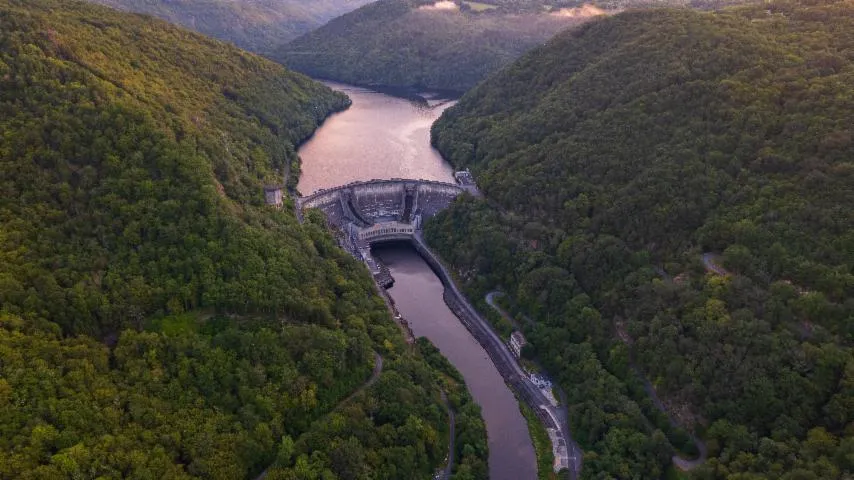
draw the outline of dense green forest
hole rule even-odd
[[[463,199],[426,225],[428,240],[454,265],[474,299],[496,288],[504,291],[532,346],[525,354],[535,355],[567,391],[573,431],[585,450],[584,478],[661,478],[675,449],[690,454],[693,443],[655,407],[648,390],[655,389],[672,421],[698,434],[707,444],[710,459],[690,473],[697,479],[842,479],[854,474],[854,135],[854,5],[849,1],[819,1],[806,3],[780,2],[713,13],[666,9],[622,13],[563,33],[466,94],[433,128],[433,142],[456,167],[471,167],[486,199]]]
[[[264,205],[262,186],[295,172],[298,160],[295,149],[330,112],[347,107],[348,98],[271,62],[159,20],[67,0],[0,0],[0,478],[248,478],[273,465],[276,478],[427,478],[443,464],[448,448],[448,415],[441,391],[454,392],[445,369],[433,368],[432,350],[406,344],[362,265],[336,246],[321,217],[312,214],[300,225],[289,201],[283,210]],[[485,460],[485,433],[478,413],[457,393],[457,430],[472,468],[460,468],[460,478],[483,478],[475,468]]]
[[[172,0],[168,1],[136,0],[89,0],[118,9],[152,15],[210,36],[233,43],[238,46],[254,52],[267,52],[284,42],[291,40],[324,24],[332,19],[366,4],[371,0],[277,0],[273,1],[257,0]]]
[[[434,3],[420,0],[380,0],[333,20],[322,27],[280,47],[270,56],[292,68],[312,76],[357,84],[440,89],[462,92],[472,87],[490,73],[507,64],[532,47],[540,45],[563,28],[580,23],[585,19],[553,15],[542,11],[532,12],[501,8],[478,10],[453,8],[441,10],[430,6]]]
[[[331,449],[327,445],[337,445],[329,454],[332,465],[348,462],[346,473],[337,468],[336,473],[340,478],[409,478],[417,466],[409,464],[424,456],[419,450],[424,445],[430,447],[443,443],[435,436],[440,433],[429,429],[422,420],[410,414],[412,409],[432,409],[433,421],[439,421],[442,417],[431,403],[430,391],[400,388],[400,379],[395,376],[401,374],[421,380],[425,385],[435,378],[446,395],[446,407],[455,412],[455,451],[453,480],[488,479],[486,430],[477,405],[466,388],[462,376],[429,341],[422,337],[417,340],[417,347],[429,365],[409,361],[398,365],[394,375],[383,376],[371,396],[358,398],[323,418],[315,428],[280,449],[279,459],[302,455],[311,462],[323,457],[313,453]],[[274,479],[312,478],[305,474],[306,463],[298,461],[287,468],[278,464],[269,470],[266,478]],[[384,423],[386,417],[405,426],[396,433],[388,428],[376,428],[369,419],[376,417]],[[363,446],[382,444],[390,433],[398,443],[396,447],[373,452]],[[424,435],[431,435],[431,442],[424,442]],[[342,431],[351,437],[343,441]],[[379,465],[378,469],[368,468],[373,465]],[[441,435],[449,435],[446,430]],[[406,446],[413,445],[415,449]]]

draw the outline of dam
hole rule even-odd
[[[480,195],[469,170],[454,173],[457,183],[423,180],[394,179],[362,181],[320,190],[306,197],[296,198],[296,208],[301,212],[306,209],[319,209],[325,214],[330,228],[337,234],[339,245],[366,264],[380,287],[389,288],[395,284],[391,272],[372,250],[372,244],[407,241],[414,248],[441,281],[444,288],[443,299],[445,303],[486,352],[504,381],[520,399],[529,405],[546,428],[551,438],[555,459],[554,472],[570,469],[572,479],[577,477],[578,448],[572,443],[565,411],[537,385],[532,381],[488,323],[474,308],[456,286],[451,275],[433,252],[428,248],[421,235],[421,227],[424,221],[447,208],[456,197],[464,193]]]
[[[465,192],[474,195],[479,194],[469,171],[455,173],[457,184],[430,180],[415,180],[397,179],[354,182],[333,188],[320,190],[307,197],[297,197],[296,206],[299,211],[312,208],[320,209],[325,215],[330,226],[338,235],[340,246],[365,262],[379,285],[388,289],[393,283],[393,278],[379,261],[371,255],[371,244],[392,241],[410,241],[419,234],[423,221],[448,207],[457,196]]]

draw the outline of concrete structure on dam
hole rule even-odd
[[[298,217],[306,209],[316,208],[323,211],[331,228],[336,232],[341,246],[365,262],[379,285],[385,288],[392,286],[394,281],[386,267],[371,255],[371,245],[380,242],[409,241],[435,272],[445,286],[444,298],[449,307],[484,348],[508,385],[518,397],[529,405],[546,427],[551,440],[555,457],[554,471],[568,470],[571,479],[578,478],[581,466],[581,451],[571,438],[565,407],[557,405],[531,380],[509,348],[492,329],[490,325],[472,306],[454,283],[453,279],[436,255],[428,248],[421,235],[422,222],[446,209],[456,197],[465,192],[479,195],[470,171],[455,172],[456,184],[433,181],[397,179],[357,182],[318,191],[308,196],[296,198]]]
[[[380,242],[410,240],[419,232],[423,221],[448,207],[455,198],[464,192],[479,194],[472,181],[466,181],[456,184],[425,180],[392,179],[356,182],[329,189],[320,190],[311,195],[297,198],[297,207],[300,211],[311,208],[316,208],[324,212],[331,227],[337,232],[341,246],[366,263],[379,284],[384,287],[392,286],[393,280],[384,267],[372,257],[369,245]]]
[[[298,198],[298,207],[302,209],[317,208],[325,213],[331,224],[341,227],[351,224],[361,229],[375,224],[393,221],[420,226],[419,219],[432,216],[444,209],[462,192],[469,191],[476,194],[476,190],[462,185],[435,181],[394,179],[356,182],[329,189],[320,190],[308,196]]]

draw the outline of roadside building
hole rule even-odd
[[[522,357],[521,356],[521,351],[524,346],[528,343],[520,331],[515,331],[511,334],[510,339],[509,346],[514,355],[518,358]]]
[[[281,185],[266,185],[264,188],[265,200],[265,204],[277,207],[281,207],[283,204],[283,189]]]

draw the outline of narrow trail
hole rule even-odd
[[[379,353],[374,352],[375,359],[374,366],[371,376],[353,392],[340,402],[328,412],[313,422],[314,423],[321,421],[339,409],[344,405],[373,385],[379,378],[383,369],[383,358]],[[270,465],[253,480],[263,480],[266,476],[271,465]]]
[[[512,316],[503,311],[503,309],[495,303],[495,298],[500,297],[505,295],[504,292],[498,291],[491,291],[485,296],[485,300],[487,304],[499,313],[502,317],[510,322],[517,330],[520,329],[520,326]]]
[[[719,257],[719,255],[712,253],[708,252],[702,254],[702,261],[704,266],[707,271],[723,276],[727,276],[731,273],[715,262]]]
[[[332,413],[336,411],[345,404],[374,384],[379,378],[383,369],[383,360],[382,356],[375,352],[374,353],[375,357],[374,368],[372,373],[369,379],[347,397],[336,405],[329,413]]]
[[[676,454],[672,456],[672,462],[677,469],[687,472],[692,470],[705,463],[708,457],[708,452],[706,444],[702,440],[692,433],[688,434],[695,445],[699,453],[698,457],[693,459],[685,458]],[[632,368],[636,374],[640,377],[644,385],[644,389],[657,409],[665,414],[671,426],[675,428],[684,428],[680,424],[668,411],[651,383],[633,363]]]
[[[447,395],[444,390],[441,392],[441,396],[449,417],[449,446],[448,461],[446,467],[438,477],[437,475],[436,480],[447,480],[451,478],[455,457],[455,413],[448,400]]]

